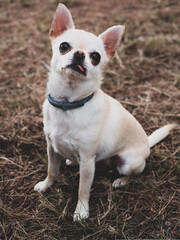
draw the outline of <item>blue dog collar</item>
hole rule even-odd
[[[94,94],[93,92],[92,94],[85,98],[78,101],[72,102],[59,101],[55,100],[49,93],[47,97],[50,104],[57,108],[63,109],[64,111],[73,109],[78,108],[84,106],[84,104],[91,100],[93,98]]]

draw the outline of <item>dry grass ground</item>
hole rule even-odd
[[[179,179],[180,161],[179,127],[161,143],[152,149],[145,171],[139,176],[132,179],[128,185],[117,191],[113,191],[111,185],[117,174],[114,170],[110,170],[102,163],[97,165],[95,180],[92,189],[90,204],[90,219],[79,223],[72,223],[72,216],[77,199],[78,176],[78,168],[74,168],[63,165],[58,180],[48,192],[42,195],[33,191],[33,186],[45,177],[47,167],[46,144],[43,133],[41,106],[44,99],[48,68],[51,55],[51,51],[48,33],[53,15],[57,5],[57,0],[40,1],[36,0],[0,0],[0,66],[0,182],[0,239],[49,239],[180,239],[180,201]],[[105,70],[103,87],[104,91],[120,100],[125,107],[138,119],[148,133],[159,127],[171,122],[179,123],[180,115],[180,2],[167,0],[120,0],[103,1],[90,0],[64,0],[64,2],[71,10],[77,27],[99,34],[107,28],[115,24],[126,24],[126,32],[123,43],[119,49],[118,53]]]

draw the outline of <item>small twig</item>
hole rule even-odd
[[[7,240],[7,238],[5,228],[0,221],[0,226],[3,232],[5,238],[3,239]]]
[[[71,201],[71,199],[70,197],[67,201],[65,206],[59,218],[64,218],[65,214],[66,216],[68,206],[70,201]]]
[[[112,207],[111,202],[109,202],[108,208],[106,212],[101,216],[100,220],[104,219],[111,211],[113,209],[113,205]]]
[[[0,135],[0,138],[3,140],[8,141],[8,138],[7,138],[2,135]]]
[[[123,65],[122,61],[119,56],[117,52],[115,53],[115,57],[118,63],[120,68],[122,69],[126,69],[127,68]]]
[[[28,235],[24,228],[19,222],[19,221],[16,220],[16,223],[22,231],[22,233],[23,231],[25,235],[28,236]]]
[[[46,69],[49,71],[50,71],[50,66],[43,60],[41,60],[41,63],[45,68]]]
[[[16,166],[22,169],[24,169],[24,167],[20,166],[22,165],[17,164],[11,160],[5,157],[1,157],[0,155],[0,159],[11,163]]]
[[[17,180],[18,179],[22,179],[34,174],[35,173],[39,171],[41,171],[41,169],[38,169],[28,174],[20,176],[18,176],[12,179],[4,180],[0,181],[0,183],[8,182],[12,182]],[[24,168],[23,167],[23,169],[24,169]]]
[[[153,87],[150,87],[151,89],[169,98],[170,98],[172,97],[168,94],[164,92],[163,92],[157,88]]]
[[[80,239],[83,240],[90,238],[91,240],[93,236],[104,231],[105,229],[104,227],[103,229],[99,229],[101,230],[94,232],[96,233],[90,234]]]
[[[161,208],[161,209],[158,213],[154,218],[155,219],[165,210],[170,203],[174,197],[176,193],[175,191],[174,193],[169,200],[165,206]]]
[[[168,113],[163,114],[152,112],[147,112],[147,114],[158,116],[172,117],[180,117],[180,114],[166,114]]]
[[[147,112],[148,106],[149,108],[150,97],[150,93],[148,91],[146,99],[146,106],[145,107],[143,116],[145,117],[145,116]]]
[[[136,107],[140,106],[138,105],[127,101],[119,100],[120,102],[121,103],[132,106]]]

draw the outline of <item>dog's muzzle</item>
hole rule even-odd
[[[87,75],[87,70],[84,65],[85,53],[81,51],[76,51],[73,56],[72,63],[73,64],[68,65],[67,68],[70,68],[75,71],[85,76]]]

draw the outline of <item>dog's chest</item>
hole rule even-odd
[[[62,125],[60,124],[53,128],[49,136],[50,138],[51,144],[56,152],[57,152],[64,157],[69,159],[72,161],[74,161],[79,158],[79,152],[78,145],[76,137],[75,130],[72,130],[67,122]]]
[[[62,112],[63,111],[46,111],[44,113],[44,130],[47,137],[48,135],[48,140],[56,152],[57,152],[64,157],[74,161],[78,160],[79,156],[79,149],[82,143],[79,134],[80,134],[79,127],[80,122],[76,121],[75,117],[70,114]]]
[[[75,161],[79,159],[79,151],[78,146],[73,136],[69,133],[69,135],[68,136],[63,134],[63,135],[55,133],[57,132],[52,131],[49,136],[51,144],[56,152],[57,152],[62,156],[72,161]]]

